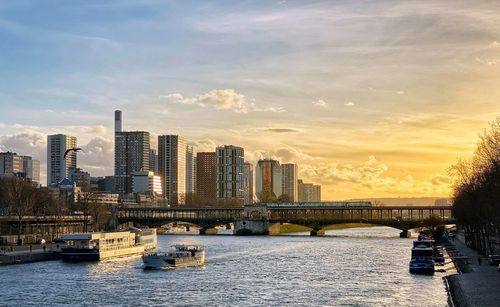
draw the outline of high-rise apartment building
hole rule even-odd
[[[40,183],[40,161],[38,160],[32,159],[32,157],[28,156],[23,156],[23,170],[26,176],[26,178],[30,179],[33,182]]]
[[[74,151],[69,151],[65,157],[66,150],[77,147],[77,138],[69,135],[58,134],[56,135],[49,135],[47,138],[47,185],[57,184],[59,182],[63,179],[69,177],[70,171],[76,169],[77,165],[77,153]]]
[[[256,192],[258,197],[260,201],[269,201],[282,195],[282,170],[279,162],[275,160],[269,159],[259,160],[256,167]]]
[[[310,183],[304,183],[300,178],[298,181],[298,196],[299,202],[320,202],[321,200],[321,185],[317,185]]]
[[[158,172],[158,158],[157,151],[154,149],[150,149],[149,160],[149,171],[151,171],[155,173],[156,175]]]
[[[288,197],[291,202],[298,202],[298,168],[297,164],[286,163],[281,165],[282,169],[282,193]]]
[[[244,200],[244,204],[252,204],[253,202],[253,166],[250,162],[245,162],[244,165],[244,177],[243,186]]]
[[[122,115],[121,111],[115,111],[115,189],[117,193],[124,194],[132,193],[132,173],[138,171],[149,171],[150,142],[150,136],[149,132],[141,131],[122,131]]]
[[[216,152],[198,152],[196,158],[196,185],[195,189],[197,197],[202,204],[211,204],[215,203],[217,193],[216,186]]]
[[[0,175],[7,174],[16,174],[21,173],[24,171],[23,162],[23,156],[18,155],[17,153],[9,152],[4,152],[0,153]]]
[[[159,172],[163,185],[163,192],[170,205],[180,205],[185,204],[186,184],[186,146],[185,141],[182,137],[175,135],[164,135],[158,137],[158,148]]]
[[[194,150],[192,146],[186,146],[186,193],[191,193],[191,194],[195,193],[196,175],[196,166],[195,161],[196,157],[194,153]]]
[[[226,145],[224,146],[220,146],[216,148],[216,187],[217,197],[221,199],[234,199],[243,201],[244,197],[243,192],[243,184],[244,148],[230,145]]]

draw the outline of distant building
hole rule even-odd
[[[97,191],[104,192],[108,192],[108,193],[116,191],[115,190],[115,180],[114,176],[104,176],[106,177],[102,177],[97,180]]]
[[[132,173],[132,187],[133,185],[132,192],[135,193],[146,193],[158,196],[162,196],[162,184],[160,176],[151,171],[138,171]]]
[[[86,172],[80,168],[77,168],[72,170],[71,169],[69,179],[76,184],[77,187],[79,187],[85,191],[87,191],[91,190],[91,178],[90,173]]]
[[[244,204],[252,204],[253,202],[253,166],[250,162],[245,162],[244,165],[244,170],[243,174],[244,178],[243,182]]]
[[[282,188],[283,184],[282,179],[282,170],[279,162],[275,160],[269,159],[265,159],[263,160],[259,160],[256,167],[256,193],[260,201],[270,201],[274,198],[277,198],[282,195]]]
[[[0,175],[6,175],[23,173],[24,172],[23,163],[23,156],[18,155],[17,153],[9,152],[3,152],[1,153],[0,154]]]
[[[26,178],[30,179],[33,182],[40,183],[40,161],[38,160],[32,159],[32,157],[28,156],[23,156],[23,170],[26,175]]]
[[[64,157],[66,150],[77,147],[77,138],[69,135],[58,134],[56,135],[49,135],[47,138],[47,186],[59,183],[62,180],[69,177],[70,171],[76,169],[77,165],[77,154],[74,150],[67,153],[66,157]]]
[[[186,146],[186,193],[195,193],[196,175],[196,166],[195,161],[196,157],[194,153],[194,150],[192,146]]]
[[[298,183],[298,196],[299,202],[321,202],[321,186],[310,183],[305,183],[301,180],[299,178]]]
[[[158,137],[159,173],[162,179],[163,187],[163,192],[168,201],[172,205],[181,205],[185,204],[186,184],[186,146],[185,141],[182,137],[175,135],[163,135]]]
[[[227,201],[229,200],[244,201],[243,187],[244,175],[243,177],[244,155],[244,148],[230,145],[226,145],[224,146],[220,146],[216,148],[216,186],[217,198]]]
[[[195,193],[197,197],[203,204],[207,203],[211,204],[215,202],[217,193],[216,188],[216,152],[198,152],[196,158],[196,182]]]
[[[440,198],[442,199],[436,199],[435,201],[435,205],[438,206],[446,206],[451,204],[449,203],[451,203],[449,199],[445,198]]]
[[[150,164],[149,160],[150,154],[150,136],[149,132],[141,131],[132,131],[126,132],[122,131],[122,115],[121,111],[115,111],[115,190],[120,194],[125,194],[132,193],[132,180],[131,176],[133,172],[140,171],[148,171]]]
[[[152,171],[157,174],[158,172],[158,158],[157,151],[154,149],[150,149],[149,160],[149,170]]]
[[[298,202],[298,168],[297,164],[286,163],[281,165],[282,169],[282,194],[287,195],[289,198],[290,202]]]

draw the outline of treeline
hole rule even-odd
[[[481,135],[473,156],[470,160],[459,160],[457,164],[452,167],[452,172],[454,179],[454,202],[452,211],[457,223],[464,231],[466,242],[470,242],[476,249],[484,254],[490,254],[493,250],[493,239],[497,240],[500,228],[500,118],[497,118]]]

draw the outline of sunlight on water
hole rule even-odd
[[[117,259],[93,263],[63,263],[58,261],[44,262],[0,268],[1,276],[0,284],[2,305],[78,305],[257,305],[278,306],[289,305],[322,306],[328,305],[447,306],[447,296],[440,272],[433,276],[417,276],[407,273],[412,239],[399,239],[399,230],[383,227],[374,227],[328,231],[325,237],[292,236],[258,237],[210,236],[189,236],[183,235],[159,236],[159,249],[165,249],[177,243],[206,245],[207,262],[204,267],[198,268],[152,271],[143,271],[141,257]]]

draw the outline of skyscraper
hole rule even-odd
[[[287,163],[282,165],[282,193],[288,197],[291,202],[298,202],[298,168],[297,164]]]
[[[40,162],[41,161],[32,159],[32,157],[28,156],[23,156],[23,172],[25,173],[26,177],[27,178],[31,179],[32,182],[40,183]]]
[[[256,192],[258,197],[260,201],[271,201],[276,198],[282,195],[282,170],[279,162],[275,160],[269,159],[259,160],[256,167]]]
[[[149,170],[155,173],[156,175],[158,172],[158,158],[157,151],[154,149],[150,149],[149,160]]]
[[[240,200],[242,203],[244,199],[243,188],[243,182],[244,148],[230,145],[226,145],[224,146],[220,146],[216,148],[216,166],[217,197],[224,200],[233,199]]]
[[[4,152],[0,153],[0,175],[5,174],[16,174],[21,173],[24,171],[23,162],[23,157],[18,155],[17,153],[9,152]]]
[[[115,188],[117,193],[124,194],[132,193],[132,180],[131,176],[133,172],[140,171],[149,171],[150,140],[150,136],[149,132],[141,131],[132,131],[126,132],[122,131],[122,112],[117,110],[115,113]]]
[[[244,199],[244,204],[252,204],[253,202],[253,166],[250,162],[245,162],[244,165],[244,179],[243,183]]]
[[[186,184],[186,148],[185,141],[182,137],[175,135],[164,135],[158,137],[158,157],[159,173],[161,177],[163,185],[163,192],[170,205],[176,205],[185,204]]]
[[[202,204],[211,204],[215,203],[217,193],[216,192],[216,152],[198,152],[196,158],[196,185],[195,189],[197,197]]]
[[[76,169],[77,163],[77,154],[74,150],[67,153],[66,158],[64,156],[67,149],[76,148],[77,146],[77,138],[69,135],[58,134],[56,135],[49,135],[47,138],[47,185],[56,184],[64,178],[68,178],[71,170]]]
[[[195,186],[196,182],[195,181],[196,173],[195,168],[196,168],[194,150],[192,146],[186,146],[186,193],[195,193]]]

